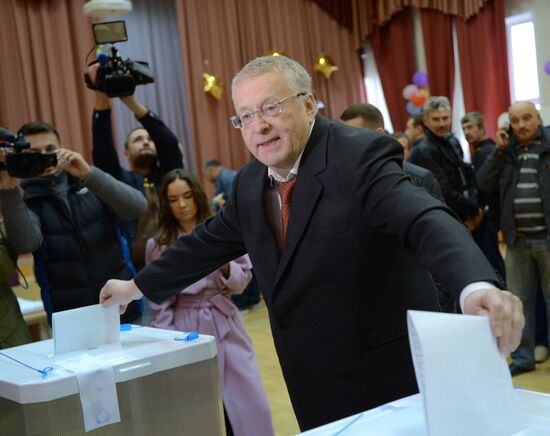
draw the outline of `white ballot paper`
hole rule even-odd
[[[99,304],[95,305],[54,313],[52,317],[52,325],[54,348],[55,355],[77,351],[82,351],[93,348],[104,344],[120,342],[120,318],[117,304],[106,309]]]
[[[487,317],[415,311],[408,311],[408,330],[416,377],[423,400],[427,427],[430,436],[464,436],[498,436],[513,435],[524,430],[514,398],[514,391],[510,373],[505,358],[500,354]]]
[[[77,379],[83,415],[85,430],[87,432],[96,428],[115,423],[120,421],[120,415],[113,367],[103,362],[97,358],[87,354],[82,354],[64,361],[57,361],[56,363],[68,371],[74,373]]]

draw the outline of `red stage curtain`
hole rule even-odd
[[[60,133],[62,146],[83,154],[87,160],[91,162],[91,109],[93,105],[93,93],[86,89],[82,74],[85,68],[86,55],[94,43],[89,19],[82,12],[83,1],[62,0],[48,1],[26,0],[1,0],[0,5],[0,16],[2,20],[0,27],[0,51],[3,55],[0,64],[0,125],[16,131],[23,123],[40,120],[53,124]]]
[[[369,37],[376,27],[381,27],[396,14],[405,8],[410,6],[414,6],[420,9],[429,9],[436,10],[449,15],[455,15],[465,20],[478,13],[487,0],[351,0],[351,6],[352,14],[354,39],[359,46],[363,45],[365,39]],[[341,10],[348,7],[350,0],[313,0],[326,10],[344,25],[348,26],[347,18],[348,14]]]
[[[429,84],[429,89],[432,96],[447,96],[452,103],[454,80],[454,63],[452,33],[452,23],[453,17],[438,11],[433,10],[423,9],[421,12],[421,21],[426,57],[427,69]]]
[[[493,136],[496,130],[496,125],[499,114],[507,110],[510,100],[504,2],[492,0],[488,2],[479,14],[465,22],[460,19],[456,20],[456,25],[465,108],[466,111],[479,111],[486,117],[488,135]]]
[[[402,96],[402,90],[407,84],[411,83],[415,68],[413,37],[413,26],[409,7],[397,14],[383,27],[372,34],[372,46],[384,93],[394,130],[404,130],[408,117],[406,110],[406,102]]]

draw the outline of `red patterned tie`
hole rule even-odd
[[[289,181],[283,182],[278,182],[278,191],[280,196],[281,202],[280,216],[281,220],[281,250],[284,245],[288,223],[289,218],[291,210],[291,200],[292,194],[296,181],[296,177],[295,177]]]

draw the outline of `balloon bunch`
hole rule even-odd
[[[403,89],[402,94],[404,99],[408,100],[406,108],[408,114],[413,115],[421,112],[423,107],[430,95],[428,88],[428,78],[426,72],[419,71],[413,74],[412,79],[413,83],[406,85]]]

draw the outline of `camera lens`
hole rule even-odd
[[[27,156],[23,154],[17,156],[16,165],[18,172],[27,174],[34,166],[33,159],[29,156]]]
[[[12,153],[7,156],[7,164],[8,174],[13,177],[25,178],[34,177],[42,173],[45,170],[42,163],[43,159],[41,154],[35,153],[20,152],[22,153]]]

